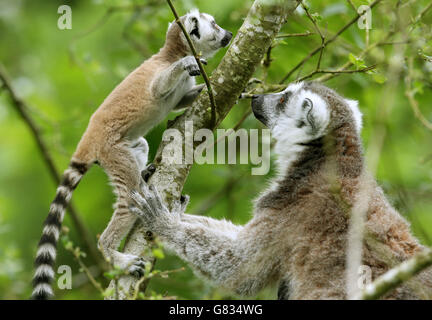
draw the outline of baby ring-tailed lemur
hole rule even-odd
[[[159,52],[148,59],[123,80],[111,93],[92,116],[87,129],[80,141],[51,205],[48,216],[44,224],[43,234],[37,251],[33,298],[42,299],[52,295],[50,284],[54,276],[53,267],[56,255],[56,247],[65,210],[74,190],[85,173],[95,163],[100,164],[108,175],[114,187],[117,198],[114,214],[108,226],[99,239],[99,247],[103,254],[113,265],[127,270],[131,273],[141,274],[144,263],[139,257],[121,253],[117,251],[122,239],[131,228],[137,217],[128,211],[128,193],[139,188],[141,177],[140,173],[145,167],[147,162],[148,148],[147,142],[142,136],[161,121],[171,110],[184,107],[192,102],[202,89],[203,85],[196,86],[194,77],[201,73],[184,35],[177,23],[171,23],[166,34],[166,42]],[[180,19],[190,36],[196,49],[204,59],[212,56],[221,48],[227,46],[232,37],[232,33],[219,27],[212,16],[193,10]]]
[[[147,227],[161,238],[172,251],[191,264],[197,273],[240,295],[252,295],[262,288],[273,283],[279,284],[279,299],[347,299],[345,276],[348,230],[351,209],[356,201],[366,201],[366,228],[380,249],[365,243],[363,249],[363,264],[370,267],[374,279],[390,268],[389,262],[383,259],[383,252],[400,262],[420,251],[422,247],[410,231],[408,223],[391,206],[375,181],[364,174],[364,163],[360,134],[362,123],[361,114],[355,101],[347,100],[328,88],[316,83],[294,83],[281,93],[253,96],[252,107],[255,117],[269,127],[276,142],[275,147],[279,172],[271,187],[262,194],[255,203],[254,218],[244,226],[238,226],[224,220],[220,221],[206,217],[184,214],[186,203],[176,202],[173,210],[169,212],[154,187],[143,184],[141,192],[143,196],[135,192],[132,196],[135,202],[131,204],[131,210],[140,216]],[[407,283],[390,293],[386,298],[408,299],[425,297],[421,289]],[[432,290],[432,277],[430,269],[415,278]],[[362,186],[367,186],[370,196],[369,200],[355,198]]]

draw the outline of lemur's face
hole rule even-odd
[[[185,16],[184,25],[191,38],[198,53],[200,53],[206,58],[210,57],[216,53],[219,49],[228,45],[232,38],[232,33],[224,29],[217,25],[214,18],[210,15],[205,13],[201,13],[197,10],[193,10]]]
[[[355,122],[355,127],[359,133],[361,126],[361,114],[357,106],[357,102],[342,98],[330,89],[318,84],[310,82],[291,83],[283,92],[263,95],[255,95],[252,100],[252,109],[256,118],[268,127],[272,132],[272,136],[278,141],[289,140],[288,143],[306,143],[323,136],[333,127],[338,125],[340,121],[348,121]]]

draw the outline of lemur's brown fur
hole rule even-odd
[[[134,198],[139,206],[133,211],[139,215],[150,229],[160,236],[167,246],[192,265],[199,274],[219,285],[242,295],[252,295],[262,288],[273,283],[279,283],[279,299],[347,299],[347,257],[350,219],[356,203],[365,201],[366,217],[362,264],[371,268],[373,280],[399,263],[411,257],[424,248],[412,234],[407,221],[389,204],[377,182],[366,173],[358,123],[348,101],[330,89],[315,83],[305,83],[290,85],[284,92],[253,98],[253,110],[258,119],[271,128],[276,140],[276,152],[280,158],[287,152],[289,157],[292,150],[299,150],[294,161],[285,167],[281,167],[279,177],[273,181],[273,185],[256,200],[253,218],[244,226],[237,226],[228,222],[183,213],[185,205],[170,212],[160,204],[156,190],[142,186],[143,197],[137,194]],[[430,268],[386,295],[386,299],[416,299],[432,297],[432,271]],[[276,127],[286,119],[290,120],[297,116],[292,126]],[[329,111],[329,120],[320,122],[325,110]],[[360,190],[367,190],[368,198]],[[291,131],[296,131],[298,135],[290,135]]]
[[[125,78],[109,95],[92,116],[88,126],[79,143],[57,192],[44,225],[43,234],[39,244],[36,262],[33,297],[37,299],[44,299],[52,295],[50,283],[54,276],[53,266],[56,254],[56,247],[65,210],[74,190],[85,173],[95,162],[103,167],[113,185],[117,200],[114,214],[108,226],[99,239],[99,246],[105,258],[115,266],[138,275],[143,272],[144,262],[139,257],[122,253],[117,251],[122,239],[134,224],[136,217],[130,213],[128,208],[129,192],[139,188],[141,180],[141,173],[147,161],[148,145],[142,136],[163,120],[171,110],[189,105],[202,89],[203,85],[195,86],[194,76],[199,75],[199,68],[183,33],[177,23],[171,23],[168,29],[165,43],[158,53],[149,58]],[[228,44],[232,37],[231,33],[219,27],[211,16],[192,9],[190,13],[180,18],[195,45],[205,58],[210,57],[218,50]]]
[[[289,299],[317,299],[321,298],[340,299],[346,298],[346,286],[345,281],[347,240],[350,212],[355,202],[364,200],[356,197],[362,184],[367,183],[371,197],[367,214],[366,231],[369,237],[373,237],[390,250],[387,252],[399,262],[408,259],[423,248],[411,233],[408,223],[392,208],[378,185],[362,174],[364,170],[363,152],[360,139],[341,99],[332,91],[325,87],[312,83],[304,84],[304,89],[314,92],[325,99],[328,105],[332,107],[329,132],[326,136],[310,143],[300,156],[287,171],[284,179],[278,182],[278,188],[257,200],[257,210],[261,215],[270,216],[273,221],[285,221],[272,226],[276,229],[273,233],[285,236],[279,241],[290,244],[283,274],[295,281],[290,282]],[[366,242],[363,251],[363,264],[370,267],[374,279],[394,266]],[[406,299],[425,298],[423,291],[417,292],[405,285],[388,294],[386,298]],[[420,276],[432,294],[432,274],[430,270]]]

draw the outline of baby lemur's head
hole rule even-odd
[[[255,95],[252,100],[252,108],[256,118],[267,126],[272,131],[272,135],[276,140],[278,145],[306,144],[323,136],[332,131],[345,125],[352,127],[356,134],[359,134],[362,126],[362,116],[356,101],[349,100],[342,97],[332,90],[316,82],[300,82],[290,84],[284,91],[277,93],[261,95]]]
[[[193,9],[188,13],[180,18],[196,49],[204,58],[210,58],[220,49],[228,45],[232,38],[232,33],[218,26],[214,19],[211,15],[204,13],[200,13],[197,9]],[[182,32],[175,22],[170,24],[168,30],[168,36],[171,33],[177,33],[176,36],[180,35],[181,40],[186,50],[190,51],[187,41]],[[191,55],[191,52],[187,53]]]

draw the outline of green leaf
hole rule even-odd
[[[416,81],[415,80],[413,84],[414,90],[414,94],[419,93],[419,94],[423,94],[424,91],[423,90],[424,86],[422,82],[417,80]]]
[[[64,246],[66,250],[73,250],[73,243],[71,241],[67,241]]]
[[[157,248],[152,250],[153,256],[159,259],[163,259],[165,257],[163,251],[161,249]]]
[[[322,20],[322,16],[318,13],[315,13],[311,14],[311,17],[316,21],[320,21]]]
[[[348,57],[350,62],[358,69],[366,67],[364,60],[358,57],[351,53],[350,53]]]
[[[380,83],[378,84],[382,84],[386,82],[387,81],[387,77],[385,75],[377,73],[373,74],[372,76],[375,82]]]
[[[145,299],[145,296],[143,292],[139,292],[138,295],[139,298],[143,300]]]

